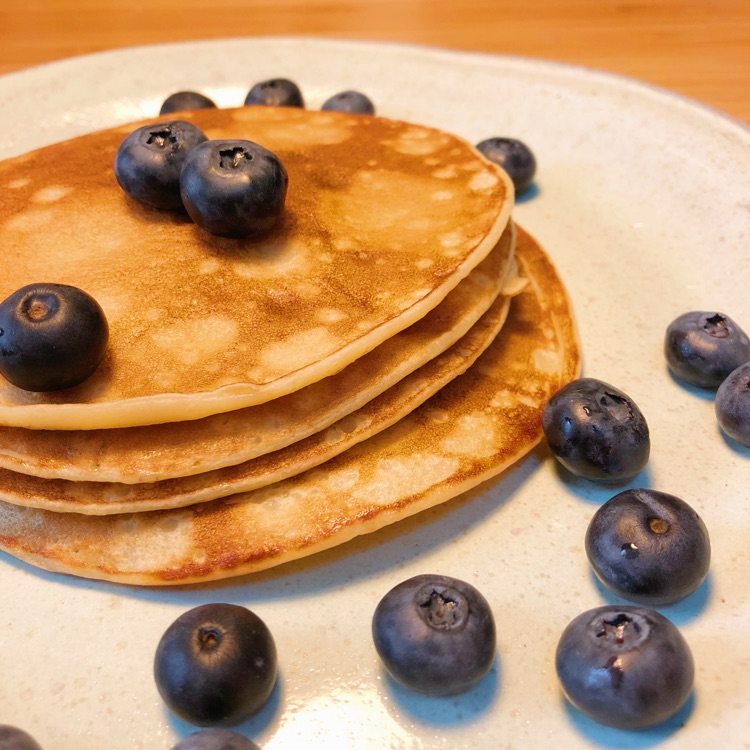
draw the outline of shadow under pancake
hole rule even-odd
[[[418,563],[419,559],[440,549],[447,549],[457,538],[484,523],[523,490],[524,485],[538,469],[539,463],[535,456],[529,455],[505,471],[458,496],[441,504],[329,549],[261,571],[242,576],[200,583],[145,587],[86,578],[43,570],[0,551],[0,562],[53,583],[122,596],[147,602],[163,603],[167,599],[172,604],[187,608],[217,601],[257,605],[261,602],[316,597],[350,584],[378,577],[387,571]]]

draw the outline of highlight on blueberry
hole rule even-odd
[[[104,357],[109,337],[109,328],[104,311],[93,297],[77,287],[52,283],[35,283],[21,288],[0,303],[0,374],[15,386],[28,391],[45,392],[61,390],[81,384],[95,372]]]
[[[650,452],[650,436],[645,417],[631,398],[618,388],[593,378],[580,378],[571,382],[556,392],[544,407],[542,419],[544,434],[551,452],[572,473],[594,481],[619,482],[632,478],[646,466]]]
[[[276,681],[278,668],[276,646],[268,627],[255,613],[239,605],[220,603],[200,605],[184,613],[169,626],[160,640],[155,653],[154,674],[157,689],[168,708],[179,717],[198,726],[230,725],[238,723],[260,711],[269,699]]]
[[[602,724],[623,729],[640,729],[657,724],[673,716],[689,698],[694,678],[694,662],[689,646],[675,625],[656,611],[647,608],[626,605],[621,607],[605,606],[586,611],[572,620],[563,632],[557,646],[555,658],[556,670],[563,692],[572,705],[594,720]]]
[[[325,101],[321,108],[324,111],[333,111],[349,113],[375,115],[375,108],[371,99],[361,92],[353,90],[347,90],[338,93],[332,96]]]
[[[176,92],[167,97],[162,104],[159,113],[160,115],[169,114],[176,112],[199,109],[216,108],[217,106],[213,100],[207,96],[199,92],[187,90]]]
[[[494,620],[489,604],[479,591],[469,583],[448,576],[427,574],[413,577],[392,588],[377,605],[372,622],[372,633],[376,650],[387,670],[396,681],[408,688],[419,692],[438,695],[456,694],[467,690],[478,682],[489,672],[496,654],[496,632]]]
[[[597,510],[590,522],[585,537],[586,553],[596,575],[603,585],[619,597],[640,603],[655,606],[673,603],[694,592],[708,574],[711,554],[710,540],[706,526],[696,511],[687,503],[674,495],[650,489],[629,489],[614,496]]]
[[[231,730],[222,728],[208,728],[188,735],[171,748],[171,750],[259,750],[258,745],[245,737]]]
[[[0,725],[0,750],[43,750],[33,737],[23,730],[17,727],[10,725]]]
[[[287,172],[277,155],[257,144],[246,140],[211,140],[196,146],[187,157],[180,178],[182,201],[192,220],[203,229],[220,236],[240,238],[253,236],[267,232],[276,224],[283,212],[288,184]]]
[[[731,372],[718,388],[715,400],[715,412],[718,423],[726,435],[745,446],[750,446],[750,361]]]
[[[115,177],[126,194],[144,204],[157,209],[182,209],[180,193],[180,174],[187,155],[193,147],[208,140],[205,134],[190,122],[176,120],[157,123],[138,128],[124,139],[116,154],[114,164]]]
[[[664,351],[667,364],[675,376],[698,387],[717,388],[731,372],[744,363],[750,361],[750,338],[731,318],[721,312],[691,311],[676,318],[668,327],[665,334]]]
[[[480,142],[475,146],[487,159],[504,169],[512,180],[517,195],[523,194],[531,185],[536,174],[537,166],[534,154],[526,144],[518,139],[506,137],[491,137]]]
[[[304,100],[299,86],[291,80],[283,78],[275,78],[262,81],[254,84],[247,94],[244,103],[247,106],[251,105],[284,106],[305,108]]]

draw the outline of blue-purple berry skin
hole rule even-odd
[[[253,742],[245,737],[231,730],[223,728],[210,728],[188,735],[171,748],[171,750],[259,750],[258,746]]]
[[[536,158],[530,148],[523,142],[515,138],[503,137],[491,137],[480,142],[475,146],[487,159],[504,169],[512,180],[517,195],[523,194],[531,185],[536,174],[537,168]]]
[[[135,200],[153,208],[170,210],[183,208],[180,193],[180,174],[188,154],[193,147],[208,140],[205,134],[190,122],[176,120],[157,123],[139,128],[125,138],[116,154],[114,164],[115,177],[125,193]]]
[[[168,708],[179,717],[195,725],[207,727],[237,724],[260,711],[270,698],[277,678],[278,663],[275,642],[267,626],[256,614],[242,606],[223,603],[212,603],[195,607],[182,614],[167,628],[159,642],[154,659],[154,678],[158,691]]]
[[[490,670],[496,654],[496,629],[490,606],[481,593],[472,585],[452,577],[439,575],[419,575],[405,581],[390,590],[377,605],[372,622],[372,633],[377,652],[390,675],[399,683],[412,690],[433,695],[449,695],[464,692],[481,680]]]
[[[77,386],[89,378],[99,366],[105,354],[109,338],[109,327],[104,311],[95,299],[83,290],[73,286],[53,283],[35,283],[21,288],[0,303],[0,374],[16,386],[25,390],[39,392],[57,391]]]
[[[667,328],[664,343],[664,353],[668,366],[675,376],[691,384],[705,388],[717,388],[730,373],[750,359],[750,338],[731,318],[721,312],[691,311],[676,318]]]
[[[172,94],[165,99],[160,109],[159,115],[171,114],[175,112],[186,111],[200,109],[217,108],[216,103],[209,97],[199,92],[193,91],[180,91]]]
[[[614,483],[625,481],[637,475],[647,464],[650,453],[650,435],[645,417],[632,399],[620,389],[594,378],[579,378],[563,387],[554,394],[544,408],[542,418],[544,434],[551,452],[572,473],[594,481]]]
[[[746,446],[750,446],[750,361],[732,371],[717,389],[715,401],[715,409],[716,417],[721,428],[729,437]]]
[[[324,111],[333,111],[357,114],[362,114],[375,115],[375,108],[373,103],[369,97],[362,93],[354,90],[348,90],[337,93],[325,101],[321,108]]]
[[[17,727],[10,725],[0,725],[0,750],[42,750],[41,746],[25,731]]]
[[[594,720],[602,724],[623,729],[641,729],[661,723],[672,716],[684,705],[692,689],[695,668],[691,651],[683,636],[674,624],[656,611],[643,607],[626,605],[599,607],[580,614],[570,622],[561,635],[556,651],[555,666],[565,696],[575,707]]]
[[[284,78],[273,78],[256,83],[247,94],[244,104],[248,106],[262,105],[269,106],[283,106],[304,108],[305,104],[303,96],[299,87],[295,82]]]
[[[597,510],[588,527],[585,538],[586,553],[596,575],[605,587],[622,598],[650,606],[656,606],[674,603],[695,591],[709,572],[711,548],[708,530],[697,512],[687,503],[674,495],[650,489],[629,489],[614,496]]]
[[[247,140],[214,141],[210,140],[194,148],[186,160],[180,178],[182,200],[186,210],[195,223],[207,231],[220,236],[239,238],[255,236],[268,232],[280,220],[284,207],[288,184],[287,172],[277,155],[257,144]]]

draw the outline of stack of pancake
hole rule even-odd
[[[117,186],[111,166],[122,138],[143,123],[91,134],[0,163],[0,232],[5,260],[0,299],[32,281],[73,284],[97,298],[111,325],[107,355],[95,375],[75,389],[45,394],[22,391],[0,378],[0,548],[36,566],[88,577],[147,585],[187,583],[250,573],[333,546],[447,500],[512,465],[541,439],[541,410],[551,394],[578,373],[579,355],[569,302],[554,268],[537,243],[512,222],[513,189],[508,177],[458,137],[429,128],[372,117],[282,108],[252,107],[184,113],[210,137],[251,139],[279,154],[290,177],[284,218],[275,230],[260,239],[236,240],[210,236],[181,214],[151,210],[132,201]]]

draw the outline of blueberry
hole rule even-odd
[[[750,339],[740,327],[729,317],[721,313],[715,312],[693,311],[684,314],[675,319],[667,328],[664,344],[664,352],[670,370],[678,377],[694,385],[706,388],[717,388],[726,377],[739,366],[750,360]]]
[[[160,209],[176,209],[182,207],[179,183],[180,173],[188,153],[194,146],[208,140],[202,131],[190,123],[183,121],[169,121],[141,127],[126,137],[117,151],[114,164],[115,176],[122,189],[132,198],[146,205]]]
[[[241,735],[228,729],[210,728],[192,734],[184,738],[170,749],[173,750],[258,750],[258,745]]]
[[[325,101],[321,109],[325,111],[334,111],[350,113],[375,115],[374,103],[365,95],[357,91],[347,90],[336,94]]]
[[[157,689],[170,710],[188,722],[201,726],[237,723],[257,713],[269,701],[277,676],[277,653],[272,635],[261,619],[247,608],[231,604],[214,603],[198,606],[184,613],[166,630],[157,647],[154,662],[154,673]]]
[[[686,502],[670,494],[649,489],[629,489],[614,496],[595,513],[587,529],[585,540],[586,553],[597,576],[606,587],[620,597],[651,606],[673,603],[692,593],[704,579],[708,571],[710,560],[710,542],[708,532],[701,518]]]
[[[201,93],[193,91],[180,91],[169,95],[162,105],[159,114],[161,115],[170,114],[174,112],[211,108],[216,108],[216,104],[213,100]]]
[[[36,283],[21,288],[0,303],[0,374],[14,385],[25,390],[43,392],[60,390],[76,386],[90,377],[100,364],[107,346],[109,331],[108,324],[103,310],[93,297],[77,287],[50,283]]]
[[[403,582],[388,592],[378,604],[373,617],[372,632],[376,649],[386,668],[395,680],[408,688],[425,693],[445,695],[463,692],[483,678],[491,668],[496,653],[496,634],[494,621],[488,602],[472,585],[445,575],[419,575]]]
[[[679,631],[670,621],[655,611],[637,606],[610,607],[604,606],[587,611],[574,618],[563,632],[556,649],[556,671],[565,695],[574,706],[599,723],[625,729],[637,729],[653,725],[665,720],[678,711],[690,694],[694,677],[694,662],[688,645]]]
[[[10,725],[0,725],[0,750],[42,750],[41,746],[27,733],[21,729]]]
[[[195,223],[213,234],[230,237],[247,237],[267,232],[277,222],[283,211],[288,183],[287,173],[278,156],[253,142],[242,140],[208,141],[195,147],[186,160],[180,179],[182,200],[188,213]]]
[[[534,155],[527,145],[521,141],[513,138],[503,137],[493,137],[484,140],[477,144],[476,148],[489,160],[504,169],[510,177],[514,185],[516,193],[520,195],[527,190],[533,181],[537,167]]]
[[[629,479],[642,470],[648,462],[650,447],[649,431],[644,416],[630,397],[620,390],[604,382],[591,378],[581,378],[570,383],[555,393],[544,408],[542,421],[544,433],[551,452],[570,472],[594,481],[617,482]]]
[[[282,78],[266,80],[255,84],[248,93],[245,100],[245,105],[259,105],[299,107],[304,108],[304,101],[300,89],[293,81]]]
[[[750,446],[750,362],[747,362],[734,370],[718,388],[715,400],[715,413],[720,426],[727,435],[743,445]]]

